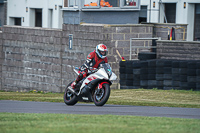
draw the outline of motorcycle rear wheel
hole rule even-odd
[[[109,98],[110,94],[110,85],[108,84],[103,84],[101,89],[100,89],[98,93],[98,89],[95,90],[93,98],[94,98],[94,102],[96,106],[102,106],[106,103]]]
[[[64,95],[63,99],[64,97],[64,101],[66,105],[71,105],[71,106],[76,104],[78,101],[76,98],[76,95],[72,93],[72,92],[68,90],[68,87],[71,85],[72,81],[70,84],[69,83],[65,90]]]

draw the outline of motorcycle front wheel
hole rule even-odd
[[[68,87],[71,85],[72,81],[70,84],[69,83],[65,90],[64,95],[64,101],[66,105],[74,105],[79,101],[76,99],[76,95],[74,94],[69,90],[68,91]]]
[[[93,98],[94,98],[94,102],[96,106],[103,106],[107,101],[110,95],[110,85],[108,84],[103,84],[101,89],[98,90],[98,88],[95,90]]]

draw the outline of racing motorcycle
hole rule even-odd
[[[67,86],[64,93],[64,101],[66,105],[75,105],[78,101],[91,102],[95,102],[93,103],[97,106],[102,106],[106,103],[109,98],[110,94],[110,85],[112,85],[112,82],[117,79],[117,78],[116,74],[112,72],[112,69],[108,63],[103,63],[105,64],[100,64],[100,66],[98,69],[90,68],[88,70],[88,76],[79,81],[74,89],[70,86],[73,81],[67,85]],[[79,68],[76,67],[74,70],[76,74],[79,74]]]

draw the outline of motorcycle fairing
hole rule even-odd
[[[112,73],[111,77],[110,78],[111,81],[113,81],[117,79],[117,77],[115,73]]]
[[[88,84],[92,81],[98,79],[102,79],[100,80],[105,79],[109,79],[108,75],[107,74],[104,69],[99,69],[97,72],[90,75],[84,80],[82,86],[81,84],[80,91],[81,91],[84,86]]]

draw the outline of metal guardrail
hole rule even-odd
[[[133,54],[139,56],[138,55],[139,51],[139,49],[142,49],[140,48],[144,49],[157,48],[157,46],[153,46],[148,44],[148,45],[147,47],[144,43],[144,46],[132,46],[132,40],[161,40],[160,36],[159,38],[130,38],[130,58],[129,58],[131,61],[131,56],[133,55],[132,53],[132,49],[137,49],[137,50],[136,54]]]

